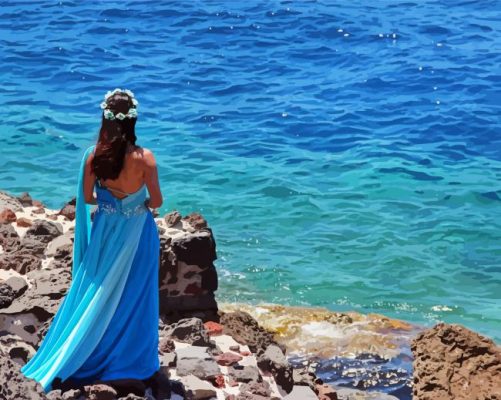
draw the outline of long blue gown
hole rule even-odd
[[[91,146],[86,150],[81,162],[77,189],[72,274],[72,282],[56,313],[52,322],[36,353],[20,370],[27,377],[39,382],[46,393],[52,390],[53,378],[69,379],[88,384],[95,380],[109,380],[125,378],[145,379],[153,375],[160,367],[158,352],[158,327],[159,311],[158,276],[160,245],[158,230],[152,213],[144,204],[148,191],[144,185],[137,191],[122,199],[117,198],[107,189],[96,183],[97,209],[92,222],[90,218],[90,205],[84,202],[83,183],[85,161],[96,146]]]

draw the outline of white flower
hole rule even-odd
[[[120,112],[121,113],[118,113],[115,117],[120,120],[124,120],[122,119],[126,118],[126,115]]]
[[[111,97],[113,93],[111,91],[107,91],[107,93],[106,93],[104,98],[105,98],[106,101],[109,97]]]
[[[132,98],[132,101],[133,105],[137,107],[138,103],[139,104],[137,100],[134,98]]]
[[[114,94],[122,92],[123,91],[119,88],[117,88],[113,90],[112,94]]]
[[[102,110],[106,109],[107,105],[107,103],[106,102],[102,102],[100,105],[101,109],[104,109]]]
[[[130,118],[137,118],[137,110],[134,108],[130,108],[127,115]]]
[[[132,98],[134,97],[134,95],[132,91],[126,89],[125,91],[124,89],[124,93],[125,93]]]
[[[114,114],[111,110],[107,109],[105,109],[104,112],[104,117],[107,119],[111,120],[115,119],[115,115]]]

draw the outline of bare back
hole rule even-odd
[[[145,176],[144,159],[145,149],[138,146],[129,145],[124,158],[124,165],[117,179],[109,179],[99,180],[101,185],[111,190],[116,197],[121,198],[126,197],[126,195],[136,192],[146,183]]]
[[[157,208],[161,206],[163,202],[163,197],[160,189],[158,173],[156,161],[152,152],[148,149],[132,145],[128,145],[124,161],[124,165],[117,179],[105,179],[97,183],[111,191],[115,197],[122,199],[133,193],[137,192],[144,185],[146,185],[150,196],[148,200],[148,206],[152,208]],[[96,204],[93,195],[93,188],[96,177],[91,171],[91,166],[93,155],[92,153],[87,160],[85,170],[85,179],[84,190],[86,202],[92,204]]]

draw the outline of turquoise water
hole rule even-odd
[[[138,143],[156,152],[164,201],[161,214],[177,208],[183,215],[197,210],[208,220],[217,241],[220,286],[217,295],[220,300],[326,306],[331,309],[381,313],[429,326],[438,320],[461,323],[499,341],[501,337],[501,128],[499,120],[501,79],[501,17],[497,2],[383,1],[376,6],[350,1],[169,2],[162,5],[140,2],[6,2],[0,10],[0,46],[2,81],[0,87],[2,156],[0,160],[0,188],[16,194],[26,191],[56,209],[75,194],[77,168],[84,149],[96,141],[100,120],[99,105],[106,91],[119,87],[131,89],[139,100]]]

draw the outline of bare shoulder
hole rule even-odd
[[[150,149],[146,148],[141,148],[142,150],[143,162],[144,160],[145,165],[150,166],[154,166],[156,165],[156,161],[153,153]]]

